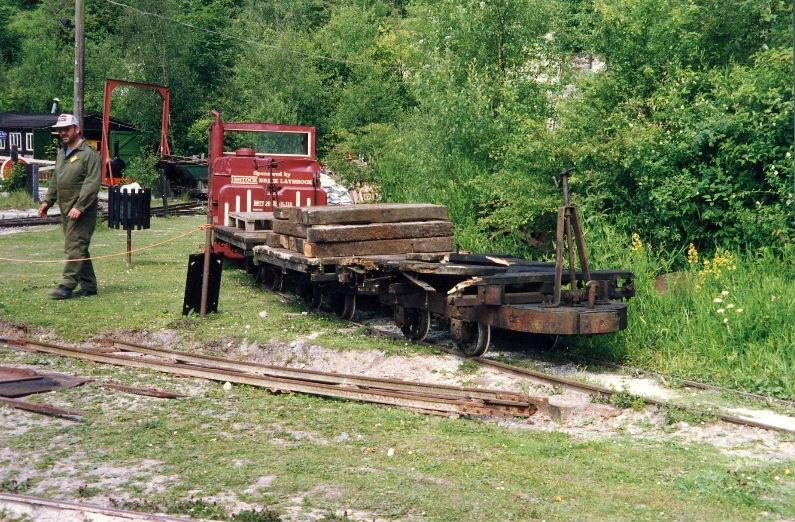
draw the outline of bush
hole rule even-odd
[[[27,167],[21,163],[16,163],[12,168],[8,179],[4,179],[0,178],[0,189],[7,192],[24,191],[26,184]]]
[[[131,182],[136,182],[144,188],[154,189],[159,187],[160,179],[160,174],[155,167],[158,160],[154,154],[147,152],[142,153],[142,154],[131,159],[124,172],[124,177]]]

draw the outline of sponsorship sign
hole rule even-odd
[[[236,184],[257,184],[258,180],[256,176],[236,176],[232,175],[231,178],[231,183]]]

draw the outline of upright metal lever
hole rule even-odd
[[[560,176],[563,193],[564,205],[558,209],[556,237],[557,238],[555,272],[553,300],[548,306],[557,308],[561,303],[563,264],[563,246],[565,242],[567,248],[568,266],[570,273],[570,282],[571,290],[575,289],[578,280],[574,256],[574,244],[576,243],[577,253],[582,273],[586,286],[590,284],[591,278],[587,253],[585,246],[580,222],[576,206],[570,204],[568,178],[575,167],[571,167],[561,172]],[[591,297],[589,299],[589,306],[593,306]]]

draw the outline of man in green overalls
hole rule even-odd
[[[97,153],[83,139],[78,120],[70,114],[61,114],[53,128],[56,128],[63,145],[57,154],[54,175],[50,180],[47,194],[44,201],[39,208],[39,215],[44,217],[48,209],[58,201],[62,219],[62,226],[65,237],[65,253],[68,260],[64,268],[62,282],[49,293],[53,299],[67,299],[73,297],[83,297],[97,295],[97,283],[91,260],[79,260],[90,257],[89,246],[96,225],[98,206],[98,194],[100,186],[100,167],[101,161]],[[79,284],[80,290],[74,291]]]

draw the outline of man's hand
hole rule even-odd
[[[76,208],[72,208],[68,213],[68,217],[73,220],[76,220],[81,216],[82,212]]]
[[[38,210],[38,214],[40,218],[46,217],[49,206],[45,201],[43,204],[42,202]]]

